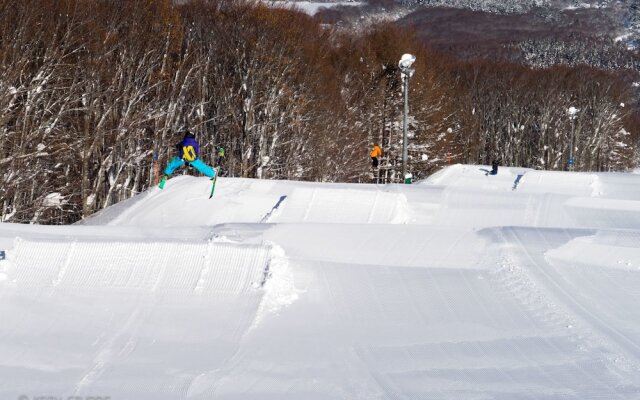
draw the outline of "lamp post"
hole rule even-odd
[[[569,171],[573,171],[574,161],[573,157],[574,141],[575,122],[576,114],[580,110],[572,106],[567,110],[571,124],[571,131],[570,150],[568,163],[568,167]]]
[[[410,68],[417,58],[413,55],[409,54],[403,54],[399,62],[399,67],[401,71],[401,77],[403,82],[404,98],[404,107],[403,130],[403,178],[406,182],[407,178],[408,143],[407,134],[408,124],[407,120],[408,116],[408,102],[409,80],[413,75],[416,69]]]

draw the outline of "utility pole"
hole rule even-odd
[[[567,110],[570,119],[571,127],[570,151],[569,153],[568,168],[569,171],[573,171],[574,165],[573,153],[574,147],[574,141],[575,123],[576,114],[580,110],[572,106]]]
[[[409,82],[409,77],[403,73],[404,79],[404,105],[403,128],[403,180],[407,173],[408,145],[408,137],[407,139],[408,123],[407,121],[408,117],[408,104]]]
[[[403,168],[403,179],[406,183],[410,182],[410,177],[408,177],[407,165],[408,161],[408,140],[407,136],[408,128],[408,111],[409,107],[408,103],[409,83],[410,78],[414,75],[415,69],[411,68],[416,59],[415,55],[408,54],[404,54],[399,61],[399,67],[401,71],[401,77],[403,82],[404,96],[404,107],[403,130],[403,152],[402,156]]]

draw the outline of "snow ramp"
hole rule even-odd
[[[411,218],[405,194],[393,190],[391,186],[305,183],[301,182],[260,180],[236,178],[219,178],[213,199],[208,198],[211,182],[206,178],[181,176],[169,180],[164,190],[154,188],[134,198],[107,208],[79,224],[86,225],[110,225],[114,226],[178,228],[208,226],[227,223],[315,223],[405,223]]]
[[[81,288],[88,290],[118,290],[148,292],[191,292],[202,294],[223,292],[238,293],[246,291],[253,285],[260,284],[267,269],[269,248],[264,246],[209,242],[195,243],[165,242],[95,242],[73,241],[69,242],[35,241],[19,239],[11,253],[12,266],[7,273],[7,278],[18,288],[50,289]]]
[[[4,279],[0,283],[0,353],[3,361],[0,366],[0,398],[5,399],[51,395],[80,396],[109,395],[112,399],[139,398],[169,399],[186,398],[195,377],[205,371],[214,371],[232,359],[244,336],[260,319],[266,304],[273,306],[274,301],[263,288],[272,258],[270,246],[210,242],[66,241],[16,239],[5,261],[0,261],[0,272]]]

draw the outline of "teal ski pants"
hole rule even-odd
[[[211,178],[215,177],[215,170],[209,166],[199,159],[197,159],[188,163],[203,174]],[[182,159],[178,157],[174,157],[169,163],[165,169],[165,175],[169,176],[177,169],[183,166],[186,162]]]

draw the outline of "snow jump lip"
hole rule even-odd
[[[206,242],[195,243],[116,241],[105,242],[85,241],[70,241],[64,242],[29,240],[19,239],[10,253],[10,267],[7,272],[8,279],[15,288],[61,289],[70,288],[87,290],[98,289],[132,290],[146,293],[168,291],[205,293],[218,291],[235,292],[245,291],[263,280],[268,267],[270,246],[258,245]]]

